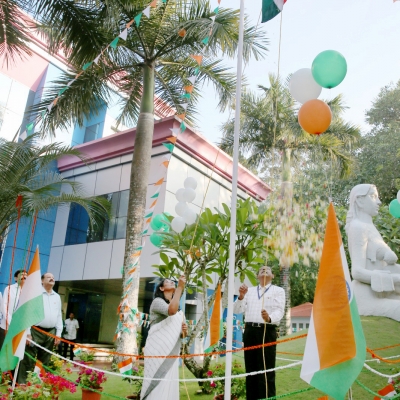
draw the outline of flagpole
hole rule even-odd
[[[12,384],[11,393],[13,393],[15,388],[17,378],[18,374],[19,367],[20,363],[20,360],[19,360],[16,367],[14,371],[13,381]]]
[[[228,308],[226,328],[227,335],[226,344],[226,356],[224,400],[231,400],[231,382],[232,360],[233,326],[233,310],[235,259],[236,227],[237,194],[238,172],[238,154],[240,126],[241,94],[242,72],[243,48],[244,26],[244,0],[240,0],[239,40],[238,41],[237,75],[236,92],[234,139],[233,163],[232,178],[231,218],[230,237],[229,265],[228,286]]]

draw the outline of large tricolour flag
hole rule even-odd
[[[283,7],[287,0],[263,0],[262,3],[262,23],[266,22],[272,19],[282,11]]]
[[[330,204],[321,261],[315,293],[312,313],[300,377],[307,382],[337,400],[343,400],[349,389],[359,374],[364,364],[366,356],[366,344],[355,298],[352,290],[351,281],[341,236],[333,205]]]
[[[212,311],[208,329],[204,344],[204,352],[207,353],[212,352],[213,348],[217,345],[219,341],[223,336],[223,316],[222,305],[221,286],[219,283],[216,290],[216,294]]]
[[[2,371],[13,370],[17,365],[18,361],[22,359],[24,355],[26,341],[27,329],[41,322],[44,318],[44,309],[43,302],[40,266],[39,255],[39,250],[37,249],[33,258],[28,274],[27,278],[20,294],[18,306],[14,313],[4,342],[0,354],[0,368]]]

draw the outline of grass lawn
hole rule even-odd
[[[373,349],[393,345],[400,343],[400,323],[386,318],[374,317],[363,317],[362,322],[368,348]],[[277,395],[285,394],[308,388],[307,384],[300,379],[300,365],[292,368],[278,371],[276,379],[277,387]],[[279,359],[301,360],[303,356],[293,355],[303,353],[305,345],[305,338],[303,338],[278,345],[277,366],[286,365],[293,362]],[[111,375],[104,386],[104,392],[111,394],[117,398],[123,398],[131,393],[129,383]],[[380,377],[364,368],[358,378],[360,382],[375,392],[387,385],[387,378]],[[183,381],[180,385],[180,399],[190,399],[209,400],[213,399],[214,395],[201,395],[195,394],[199,388],[197,382],[188,382],[185,387]],[[372,362],[371,366],[381,372],[390,375],[400,372],[400,363],[392,364]],[[287,396],[296,400],[317,399],[325,394],[316,390]],[[374,397],[354,382],[352,389],[353,393],[353,398],[357,400],[370,399]],[[400,346],[376,352],[381,356],[386,357],[400,354]],[[81,399],[81,391],[79,388],[75,394],[64,393],[60,396],[61,400]],[[180,368],[180,375],[189,378],[193,377],[187,369]],[[233,359],[243,363],[243,353],[236,353]],[[307,332],[303,331],[289,337],[295,337]],[[102,399],[110,399],[114,397],[102,395]],[[371,355],[367,352],[367,359],[371,359]],[[221,358],[218,362],[223,362],[225,358]],[[189,397],[185,394],[187,389]]]

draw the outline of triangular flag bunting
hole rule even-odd
[[[127,38],[128,30],[128,28],[125,28],[120,34],[119,37],[124,40],[128,39]]]
[[[121,374],[126,375],[132,375],[132,358],[129,358],[117,364],[118,366],[118,368]]]
[[[202,63],[203,56],[201,55],[191,55],[190,57],[194,59],[199,65]]]
[[[70,87],[68,86],[67,86],[63,88],[59,91],[58,96],[60,96]]]
[[[192,84],[193,86],[197,78],[196,76],[192,76],[188,78],[187,78]]]
[[[139,27],[142,15],[142,13],[139,13],[134,19],[137,27]]]
[[[148,233],[148,229],[146,229],[142,231],[141,234],[143,236],[147,234]]]
[[[155,207],[156,203],[157,203],[158,199],[155,199],[150,206],[150,208],[151,208]]]
[[[188,103],[181,103],[183,104],[178,105],[186,111],[188,106]]]
[[[54,101],[51,103],[50,104],[47,108],[48,112],[52,112],[51,111],[54,105]]]
[[[126,28],[129,29],[133,23],[134,21],[134,19],[133,19],[126,24]]]
[[[180,132],[179,128],[170,128],[171,131],[174,136],[177,136]]]
[[[169,137],[168,136],[167,140],[174,144],[176,143],[177,139],[177,137],[173,136]]]
[[[209,37],[205,37],[202,41],[203,44],[207,45],[209,41]]]
[[[183,133],[186,129],[186,125],[182,122],[180,126],[181,132]]]
[[[152,198],[158,198],[159,196],[159,192],[156,192],[155,194],[150,197]]]
[[[32,122],[27,125],[26,126],[26,130],[29,134],[29,130],[30,132],[34,127],[34,122]]]
[[[94,62],[92,61],[90,62],[89,62],[85,64],[84,65],[82,68],[83,71],[87,70],[92,64]]]
[[[164,167],[168,168],[169,162],[170,161],[163,161],[162,164]]]
[[[150,18],[150,6],[147,7],[147,8],[143,10],[143,15],[144,15],[148,18]]]
[[[19,137],[21,140],[25,140],[27,137],[27,132],[25,131],[23,132],[19,135]]]
[[[178,35],[183,38],[186,36],[186,30],[182,28],[182,30],[181,28],[178,32]]]
[[[100,54],[94,59],[94,63],[97,64],[98,64],[100,58],[102,54]]]
[[[171,152],[173,152],[174,148],[174,145],[170,143],[161,143]]]
[[[191,94],[189,93],[184,93],[186,94],[182,94],[181,97],[181,98],[185,98],[189,100],[190,100],[191,96]]]
[[[196,76],[197,75],[198,75],[200,71],[200,67],[197,67],[194,72]]]
[[[153,0],[150,5],[150,6],[154,8],[157,7],[157,0]]]
[[[70,88],[71,84],[76,80],[74,79],[73,79],[67,83],[67,87],[68,85]]]
[[[217,14],[219,13],[219,7],[217,7],[214,9],[214,13]]]
[[[184,88],[185,92],[189,93],[193,93],[192,92],[194,88],[194,86],[192,85],[187,85],[189,86],[184,86]]]
[[[214,22],[215,22],[216,16],[215,15],[211,17],[209,18]]]
[[[154,184],[155,186],[159,186],[163,184],[164,180],[164,177],[162,178],[155,183]]]
[[[119,39],[119,36],[117,37],[110,43],[110,47],[116,49]]]
[[[179,119],[184,120],[185,118],[185,113],[181,113],[183,114],[178,114],[176,115]]]

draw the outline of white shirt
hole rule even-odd
[[[21,291],[21,287],[16,282],[15,284],[7,286],[4,291],[3,298],[3,303],[2,312],[4,317],[0,323],[0,327],[5,330],[9,328],[12,319],[12,315],[18,306],[19,298]],[[6,322],[6,314],[7,316],[7,325]]]
[[[44,288],[43,290],[43,298],[44,312],[45,318],[37,326],[40,328],[56,328],[56,336],[60,337],[63,329],[63,325],[61,309],[61,301],[60,297],[57,293],[53,291],[49,294]]]
[[[283,288],[270,284],[265,287],[255,286],[257,287],[250,287],[243,300],[237,300],[234,304],[233,312],[237,314],[245,312],[245,322],[266,323],[262,318],[261,313],[262,309],[265,309],[271,319],[271,324],[278,325],[284,314],[285,304],[285,293]]]
[[[77,336],[77,329],[79,329],[79,324],[77,320],[75,319],[71,320],[70,318],[66,320],[65,321],[66,335],[65,333],[64,338],[71,340],[75,340]]]

